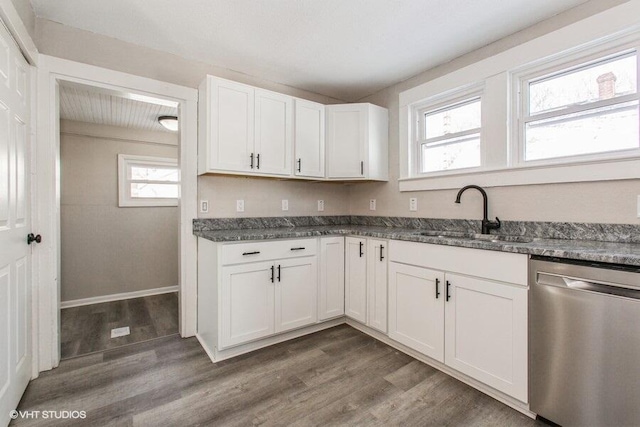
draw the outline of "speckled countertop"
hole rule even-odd
[[[420,234],[422,230],[415,228],[387,227],[370,225],[335,224],[333,225],[322,225],[287,227],[204,230],[194,230],[194,235],[216,242],[229,242],[336,235],[350,235],[463,247],[534,255],[636,266],[640,266],[640,243],[626,243],[571,239],[529,238],[530,242],[481,240],[472,237],[472,234],[456,231],[443,231],[442,235],[426,236]]]

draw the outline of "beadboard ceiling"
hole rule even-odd
[[[41,18],[155,49],[347,101],[354,101],[525,28],[582,3],[587,0],[236,0],[191,0],[187,2],[172,0],[64,0],[31,0],[36,15]]]
[[[125,94],[120,95],[80,85],[60,85],[60,117],[63,119],[105,125],[152,131],[170,132],[158,123],[157,118],[163,115],[170,115],[177,116],[177,107],[132,99]]]

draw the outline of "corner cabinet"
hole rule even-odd
[[[199,160],[198,168],[200,174],[212,172],[235,174],[289,176],[292,170],[293,112],[293,98],[288,96],[212,76],[208,76],[199,87]]]
[[[295,155],[294,170],[294,174],[301,177],[324,178],[325,174],[325,106],[321,104],[296,98],[295,103],[295,144],[294,151]]]
[[[388,110],[368,103],[359,103],[356,104],[329,105],[325,107],[326,121],[326,153],[327,179],[354,179],[388,181]]]
[[[320,271],[319,278],[319,311],[318,316],[320,320],[325,320],[344,315],[345,311],[345,238],[341,236],[337,237],[320,237],[319,267]]]

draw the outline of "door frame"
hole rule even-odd
[[[60,141],[59,116],[59,82],[63,81],[83,84],[101,88],[174,101],[179,104],[180,137],[179,156],[181,179],[179,250],[179,303],[180,333],[182,337],[195,336],[197,320],[197,240],[192,231],[192,220],[197,217],[197,107],[198,93],[195,89],[45,55],[39,55],[37,74],[37,127],[35,148],[32,152],[36,164],[34,204],[32,210],[33,231],[43,235],[43,241],[34,252],[33,304],[34,378],[41,372],[58,366],[60,359],[60,345],[59,341],[60,323]]]

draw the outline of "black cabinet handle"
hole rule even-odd
[[[449,300],[451,296],[450,295],[449,289],[450,291],[450,285],[451,285],[449,281],[446,281],[446,301],[450,301]]]
[[[438,278],[436,278],[435,281],[435,290],[436,290],[435,294],[435,298],[438,299],[439,299],[440,292],[439,289],[439,282],[440,282]]]
[[[297,167],[298,172],[301,172],[301,158],[299,158],[297,162],[298,164],[298,169]]]
[[[241,255],[245,256],[250,255],[260,254],[260,251],[254,251],[252,252],[245,252]]]
[[[29,233],[27,237],[27,242],[29,245],[35,241],[37,243],[41,243],[42,240],[41,235],[34,235],[33,233]]]
[[[289,249],[292,251],[304,250],[307,248],[303,247],[297,247]]]
[[[364,161],[361,161],[361,175],[364,175]]]
[[[277,278],[280,283],[281,279],[281,267],[279,264],[277,268],[278,274]]]
[[[363,245],[364,245],[362,241],[360,242],[359,243],[359,256],[362,257],[363,255]]]
[[[256,169],[260,169],[260,154],[257,154],[256,158],[257,162]]]
[[[380,247],[380,261],[383,261],[384,260],[383,251],[384,247],[382,244]]]
[[[275,268],[272,264],[271,269],[271,275],[270,279],[273,284],[274,282]]]
[[[254,153],[251,153],[250,156],[250,168],[253,169],[254,169]]]

